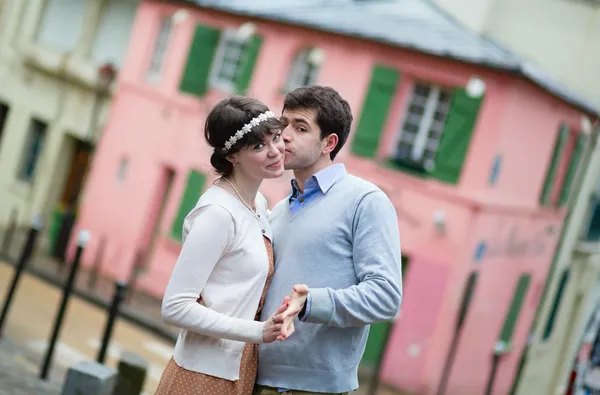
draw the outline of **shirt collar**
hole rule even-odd
[[[336,163],[338,164],[333,164],[317,172],[309,179],[305,181],[305,186],[310,180],[314,180],[314,181],[324,194],[342,177],[348,173],[343,163]],[[292,196],[296,196],[299,192],[296,180],[292,179],[291,183],[292,187]]]

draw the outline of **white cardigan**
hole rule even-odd
[[[268,222],[266,199],[259,193],[256,200],[257,212],[260,216],[260,223],[242,202],[225,190],[217,186],[211,186],[200,198],[196,206],[185,218],[183,228],[183,245],[165,292],[162,304],[162,316],[165,322],[181,329],[173,354],[176,363],[186,369],[234,381],[239,379],[240,361],[245,343],[262,343],[262,323],[254,320],[269,270],[269,259],[262,235],[272,238],[271,228]]]

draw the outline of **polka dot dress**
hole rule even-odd
[[[239,380],[232,381],[184,369],[176,364],[173,358],[170,359],[163,373],[155,395],[252,395],[257,373],[258,363],[258,345],[248,343],[245,347],[242,354]],[[269,239],[264,236],[264,239],[269,258],[269,270],[266,283],[261,297],[255,319],[258,320],[264,303],[266,292],[271,282],[274,271],[274,262],[272,245]]]

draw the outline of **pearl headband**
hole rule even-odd
[[[275,118],[275,114],[271,111],[267,111],[262,113],[256,117],[251,120],[250,122],[246,124],[232,136],[228,139],[224,146],[225,151],[229,151],[236,142],[243,138],[243,136],[251,131],[253,127],[258,126],[262,122],[268,120],[266,119]]]

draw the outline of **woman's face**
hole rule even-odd
[[[284,171],[284,161],[285,147],[280,130],[276,130],[270,135],[265,135],[262,142],[247,146],[238,152],[230,156],[235,166],[235,171],[254,179],[268,179],[277,178],[283,175]]]

